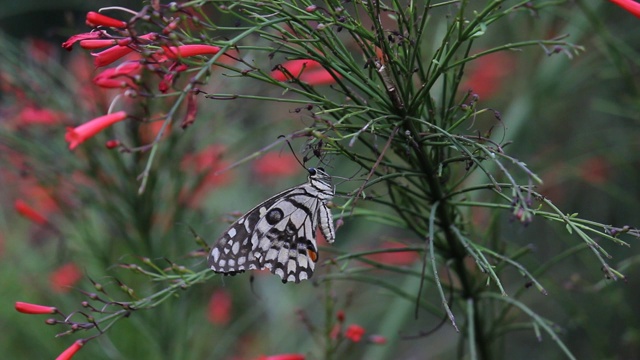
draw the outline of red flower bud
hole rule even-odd
[[[110,46],[116,45],[117,41],[113,39],[83,39],[85,40],[80,40],[80,46],[85,49],[92,50],[98,49]]]
[[[118,45],[102,51],[98,53],[92,53],[93,56],[95,56],[94,63],[95,67],[100,67],[108,65],[116,61],[134,51],[134,47],[128,46],[134,41],[130,38],[124,38],[116,41]],[[156,39],[157,34],[152,32],[138,37],[135,39],[138,41],[151,41]]]
[[[109,17],[96,12],[88,12],[86,16],[86,23],[90,26],[103,26],[121,28],[125,28],[127,24],[126,22]]]
[[[118,112],[102,116],[94,119],[75,128],[67,128],[67,132],[65,136],[65,141],[69,142],[69,149],[73,150],[80,144],[86,140],[94,136],[101,131],[117,122],[124,120],[128,117],[127,113],[123,111],[118,111]]]
[[[177,27],[177,26],[181,20],[180,16],[166,26],[162,31],[163,34],[167,35],[173,32]]]
[[[134,51],[133,49],[127,46],[121,46],[117,45],[102,51],[96,54],[91,54],[95,56],[94,63],[95,67],[100,67],[108,65],[120,59],[125,56]]]
[[[106,142],[105,145],[107,149],[113,149],[120,146],[120,141],[118,140],[110,140]]]
[[[136,75],[141,67],[141,65],[137,62],[126,62],[115,68],[110,68],[103,71],[94,78],[93,82],[97,85],[104,88],[121,88],[130,87],[135,88],[136,86],[132,80],[132,76]]]
[[[359,342],[362,338],[365,332],[364,328],[358,325],[354,324],[352,324],[346,329],[345,333],[345,337],[354,342]]]
[[[81,339],[76,341],[68,348],[57,357],[56,360],[68,360],[70,359],[81,349],[85,342],[85,340]]]
[[[164,47],[165,54],[169,59],[173,59],[182,58],[200,55],[215,55],[220,51],[220,47],[209,45],[201,45],[196,44],[192,45],[184,45],[176,47]]]
[[[23,302],[15,302],[15,309],[19,312],[27,314],[52,314],[57,313],[57,307],[46,306],[34,304]]]
[[[41,214],[21,199],[17,199],[14,204],[15,209],[19,214],[37,224],[42,225],[47,224],[47,219]]]

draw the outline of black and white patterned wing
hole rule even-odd
[[[217,272],[232,275],[246,270],[267,269],[281,278],[284,283],[292,281],[297,283],[311,277],[318,258],[318,253],[315,234],[318,227],[329,242],[333,242],[335,238],[331,213],[325,204],[333,195],[329,176],[321,169],[309,169],[309,183],[287,190],[267,200],[251,210],[232,225],[214,245],[208,260],[210,268]]]
[[[270,198],[252,209],[232,224],[228,230],[215,242],[211,251],[208,257],[208,263],[213,271],[231,275],[249,270],[258,269],[254,263],[251,268],[247,261],[254,246],[251,242],[251,238],[257,224],[264,215],[271,207],[294,189],[292,188]]]
[[[252,237],[252,243],[257,245],[253,252],[252,258],[258,268],[266,268],[281,278],[284,283],[291,281],[298,283],[302,280],[308,279],[312,276],[318,257],[318,253],[316,241],[316,230],[318,226],[317,212],[313,211],[322,203],[318,199],[310,197],[304,193],[303,189],[296,189],[269,209],[257,225]]]

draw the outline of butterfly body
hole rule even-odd
[[[281,278],[283,283],[292,281],[297,283],[312,276],[318,257],[316,238],[316,232],[318,228],[329,243],[334,242],[335,236],[332,215],[326,204],[334,195],[334,189],[331,182],[331,177],[321,168],[310,168],[308,182],[284,191],[268,199],[252,209],[234,223],[214,244],[208,258],[208,264],[213,271],[230,275],[250,270],[268,269]]]

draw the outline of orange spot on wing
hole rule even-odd
[[[307,249],[307,253],[309,257],[313,262],[317,262],[318,258],[318,253],[311,249]]]

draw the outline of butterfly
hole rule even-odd
[[[208,256],[208,264],[213,271],[231,276],[249,270],[269,269],[272,273],[279,276],[283,283],[292,281],[296,283],[311,277],[319,257],[316,242],[316,232],[318,228],[329,243],[335,242],[335,233],[332,215],[326,204],[335,194],[331,178],[321,167],[308,169],[308,182],[286,190],[266,200],[252,209],[234,223],[230,227],[214,244]]]

